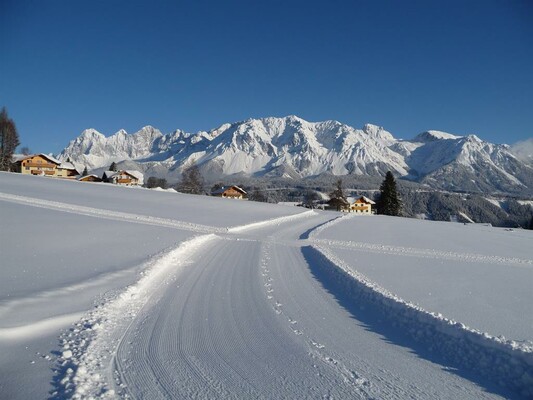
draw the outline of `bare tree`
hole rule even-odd
[[[15,150],[20,143],[16,127],[14,121],[8,117],[6,108],[4,106],[0,113],[0,171],[8,171],[11,169],[12,161],[12,157]]]
[[[203,193],[204,179],[195,161],[189,161],[183,169],[181,182],[177,186],[177,190],[184,193],[197,194]]]
[[[22,154],[26,156],[32,154],[32,152],[28,146],[23,146],[25,147],[22,147],[20,151],[21,151]]]

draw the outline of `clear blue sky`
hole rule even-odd
[[[461,135],[475,133],[484,140],[508,144],[533,136],[533,1],[324,1],[118,1],[0,0],[0,106],[5,106],[18,127],[21,143],[36,152],[58,152],[89,126],[109,135],[122,128],[132,133],[149,123],[166,133],[178,128],[193,132],[215,128],[221,124],[256,117],[296,115],[311,121],[334,119],[359,128],[366,122],[382,125],[398,138],[411,138],[424,130],[437,129]]]

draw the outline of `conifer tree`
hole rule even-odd
[[[20,143],[16,127],[14,121],[8,117],[6,108],[4,106],[0,113],[0,171],[8,171],[11,169],[13,153]]]
[[[380,187],[380,194],[379,198],[377,202],[377,210],[378,214],[381,214],[395,216],[399,216],[401,212],[402,205],[401,200],[398,194],[396,182],[392,173],[389,170],[386,174],[385,178]]]
[[[87,167],[85,167],[82,173],[82,176],[86,176],[88,175],[88,171]]]
[[[117,171],[117,167],[115,162],[112,162],[112,163],[109,168],[110,171],[114,171],[115,173]]]

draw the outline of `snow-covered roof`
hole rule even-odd
[[[362,197],[359,197],[356,201],[360,200],[368,204],[375,205],[376,203],[372,200],[371,200],[365,196],[360,196]]]
[[[13,156],[13,161],[16,162],[25,160],[36,156],[40,156],[60,166],[61,162],[52,156],[42,153],[37,153],[39,154],[23,155],[19,154]]]
[[[223,186],[220,188],[211,192],[213,195],[217,194],[221,194],[227,190],[231,188],[240,192],[243,194],[247,194],[247,192],[241,188],[235,185],[230,185],[232,186]]]
[[[237,190],[243,193],[243,194],[247,194],[247,192],[243,189],[238,186],[234,185],[232,187]]]
[[[144,177],[143,173],[139,171],[133,170],[125,170],[122,172],[124,172],[136,178],[140,181],[142,181]]]
[[[27,155],[21,154],[13,154],[12,157],[12,162],[14,162],[14,163],[22,160],[28,157]]]
[[[59,168],[68,170],[72,170],[77,171],[77,168],[70,162],[63,162],[57,167]]]
[[[110,178],[117,173],[117,171],[113,171],[107,170],[108,171],[104,171],[102,175],[102,179],[108,179]]]
[[[100,180],[101,178],[98,176],[94,174],[90,174],[88,175],[83,176],[79,176],[78,175],[77,180],[81,181],[86,179],[90,177],[93,177]]]

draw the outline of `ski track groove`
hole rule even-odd
[[[311,239],[310,241],[320,246],[336,247],[337,248],[361,251],[384,254],[390,254],[404,256],[427,258],[480,263],[485,263],[516,266],[528,268],[533,267],[533,260],[507,257],[493,256],[488,256],[480,254],[470,253],[461,253],[429,249],[413,248],[400,246],[386,245],[358,242],[354,242],[325,239]]]
[[[302,331],[298,329],[298,321],[283,310],[283,304],[278,301],[275,295],[275,291],[272,287],[272,282],[275,280],[270,276],[268,266],[269,261],[272,257],[271,252],[272,243],[267,243],[262,246],[261,268],[263,272],[262,276],[265,283],[265,294],[271,303],[273,309],[280,317],[284,318],[289,327],[295,335],[302,335],[309,347],[309,353],[312,359],[315,359],[328,367],[332,371],[334,375],[341,375],[345,384],[349,385],[361,395],[365,398],[371,398],[370,393],[364,390],[363,386],[370,386],[369,381],[363,378],[362,379],[356,374],[350,375],[346,374],[347,369],[342,363],[338,366],[327,361],[333,359],[327,355],[327,350],[324,345],[317,342],[307,335],[306,331]],[[360,380],[355,382],[351,381],[356,375]],[[291,293],[290,288],[285,288],[286,293]],[[293,302],[297,303],[295,298],[291,296]],[[299,308],[303,313],[303,308]]]
[[[7,201],[19,204],[69,213],[107,219],[113,220],[124,221],[141,224],[158,226],[183,230],[201,233],[207,233],[226,232],[227,228],[220,228],[185,222],[177,220],[136,214],[108,210],[77,205],[66,203],[10,194],[0,193],[0,200]]]
[[[229,338],[240,338],[245,330],[238,330],[229,335],[221,335],[221,329],[213,315],[213,307],[208,307],[209,302],[204,305],[208,308],[195,309],[188,306],[198,284],[206,273],[205,267],[196,277],[194,283],[182,282],[182,286],[188,285],[190,288],[180,312],[178,326],[181,331],[180,336],[184,339],[177,341],[179,349],[178,358],[187,364],[188,373],[192,373],[192,380],[207,382],[211,390],[211,395],[227,397],[231,395],[228,391],[223,389],[215,377],[219,375],[224,377],[224,383],[234,387],[250,387],[245,394],[249,395],[256,389],[250,381],[244,378],[243,373],[226,361],[227,354],[223,354],[216,348],[211,345],[221,338],[225,346],[221,346],[232,354],[236,351]],[[162,331],[153,327],[150,339],[151,347],[144,353],[149,354],[148,360],[157,364],[160,360],[153,358],[152,354],[159,354],[172,353],[172,348],[161,349],[159,345],[161,339]],[[124,381],[127,396],[133,395],[130,389],[132,382],[120,372],[122,365],[120,360],[124,358],[122,342],[118,349],[116,359],[116,367],[119,371],[117,384],[120,388],[120,380]],[[187,313],[202,313],[202,320],[208,321],[209,329],[205,330],[196,330],[193,325],[186,322]],[[199,359],[192,354],[191,349],[197,349],[198,354],[210,353],[211,359],[209,374],[204,372]],[[291,220],[305,216],[314,215],[309,213],[303,213],[296,216],[278,218],[261,223],[254,223],[252,227],[257,227],[280,222],[278,220]],[[152,374],[171,387],[175,382],[169,382],[165,368],[152,370]],[[184,393],[185,397],[209,395],[203,387],[192,392]],[[220,278],[216,273],[207,276],[210,286],[214,286]],[[159,315],[156,325],[161,321],[165,321],[169,316]],[[150,379],[142,379],[143,385],[150,385]],[[229,295],[239,292],[234,288],[230,289]],[[209,291],[207,295],[212,302],[213,291]],[[142,362],[139,358],[134,357],[133,362]],[[237,269],[233,269],[232,277],[238,273]],[[230,326],[235,326],[238,319],[234,317],[234,323]],[[258,340],[248,340],[254,345]],[[258,241],[252,241],[257,247]],[[253,346],[250,352],[255,353]],[[234,284],[235,278],[230,282]],[[216,254],[211,257],[216,259]],[[230,312],[224,315],[232,315]],[[207,332],[207,336],[203,335]],[[139,352],[135,354],[143,354]]]

